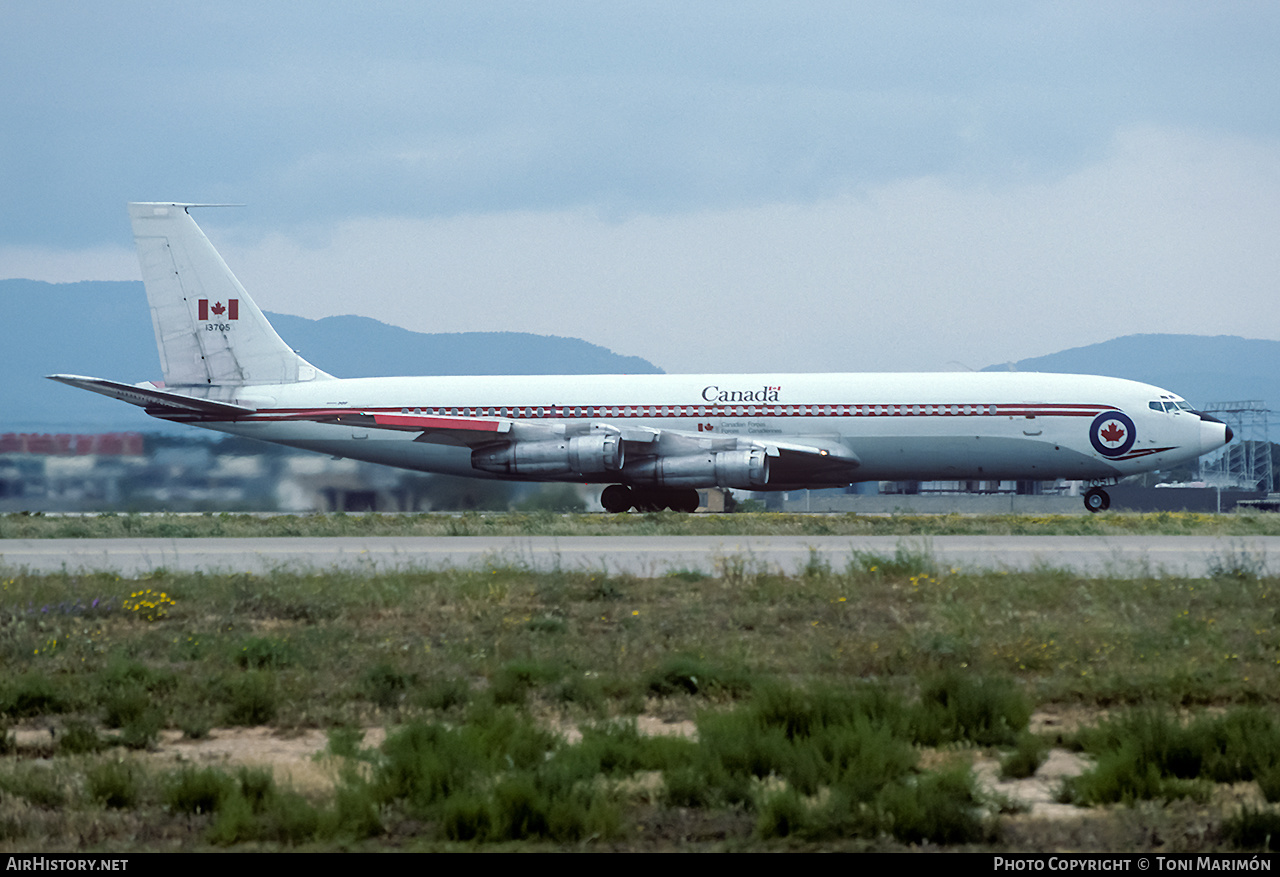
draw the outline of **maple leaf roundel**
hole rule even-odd
[[[1097,452],[1107,457],[1118,457],[1130,451],[1136,441],[1136,431],[1133,421],[1126,415],[1117,411],[1099,414],[1092,422],[1089,433],[1092,445]]]

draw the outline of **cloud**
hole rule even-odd
[[[0,244],[85,246],[128,239],[105,231],[120,203],[132,199],[247,202],[256,206],[259,233],[373,215],[426,219],[475,213],[599,211],[611,217],[709,212],[819,201],[921,177],[962,175],[975,185],[1052,178],[1100,160],[1116,131],[1145,123],[1274,138],[1280,131],[1280,107],[1269,87],[1280,73],[1280,11],[1265,3],[1218,6],[1172,0],[1156,9],[1142,5],[893,3],[446,3],[377,2],[356,6],[245,2],[170,5],[122,0],[112,4],[32,4],[7,14],[0,41],[0,113],[7,122],[0,163]]]
[[[26,247],[0,246],[0,278],[8,279],[19,278],[37,280],[53,283],[68,283],[86,280],[140,280],[141,276],[136,251],[132,248],[106,246],[84,249],[66,250],[47,247]]]
[[[1280,266],[1270,235],[1280,220],[1280,147],[1167,129],[1139,128],[1118,135],[1106,160],[1053,181],[992,187],[927,176],[810,202],[609,219],[588,209],[483,213],[436,219],[365,218],[337,223],[322,242],[279,235],[229,251],[247,286],[272,297],[265,306],[312,316],[357,312],[422,331],[515,330],[579,336],[624,353],[644,356],[672,371],[937,369],[954,360],[976,367],[1137,332],[1191,332],[1280,336],[1280,321],[1271,305]]]
[[[1101,160],[1055,179],[994,185],[959,177],[923,176],[808,201],[617,217],[585,208],[477,212],[430,219],[372,215],[257,236],[238,218],[255,210],[197,212],[197,218],[261,307],[315,318],[353,312],[419,331],[519,331],[574,336],[684,372],[941,370],[1021,359],[1141,331],[1280,337],[1280,317],[1274,307],[1280,260],[1272,235],[1280,223],[1280,144],[1168,128],[1136,127],[1121,132]],[[114,249],[43,251],[0,249],[0,275],[52,280],[136,278],[132,252]]]

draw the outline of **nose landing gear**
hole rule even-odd
[[[603,490],[601,496],[601,504],[608,513],[623,513],[634,507],[641,512],[659,511],[665,509],[681,512],[692,513],[699,507],[699,496],[697,490],[692,488],[632,488],[625,485],[610,485]]]
[[[1089,512],[1094,513],[1109,509],[1111,502],[1109,495],[1103,488],[1095,487],[1088,490],[1084,495],[1084,505]]]

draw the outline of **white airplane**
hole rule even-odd
[[[509,480],[607,483],[600,500],[608,511],[673,509],[692,512],[698,505],[697,487],[741,488],[757,491],[834,487],[877,480],[1082,480],[1092,483],[1083,500],[1091,512],[1110,507],[1105,487],[1126,476],[1190,461],[1231,441],[1231,429],[1167,390],[1110,377],[1026,373],[802,374],[334,378],[306,361],[283,342],[188,213],[193,203],[132,203],[129,209],[165,381],[130,384],[74,375],[50,375],[52,379],[138,405],[154,417],[318,452],[429,472]]]

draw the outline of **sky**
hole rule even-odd
[[[521,331],[578,337],[676,372],[928,371],[979,368],[1136,333],[1170,332],[1280,339],[1280,5],[1273,2],[554,2],[203,2],[0,0],[0,276],[52,281],[139,279],[124,202],[136,200],[242,204],[193,214],[261,308],[311,318],[354,313],[422,332]]]

